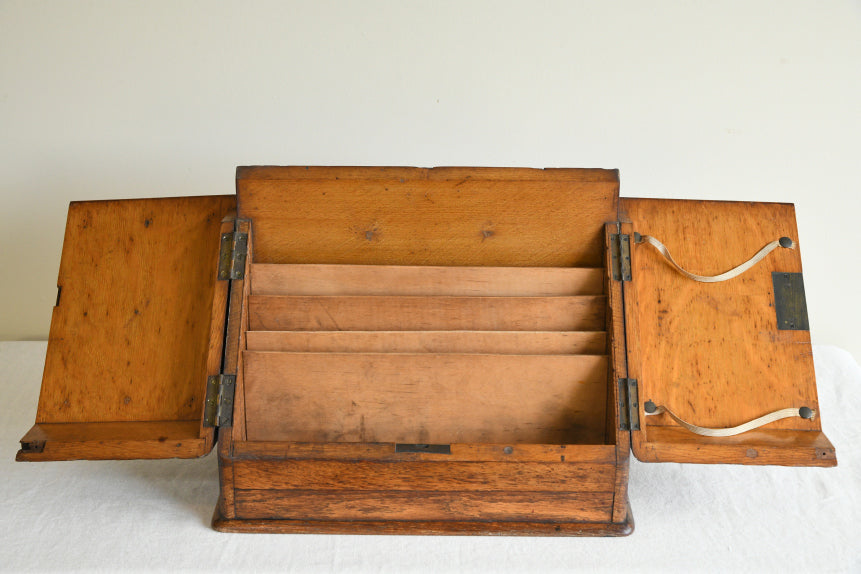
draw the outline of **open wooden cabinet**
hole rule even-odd
[[[237,195],[73,203],[70,208],[36,425],[23,437],[18,461],[192,457],[208,454],[217,440],[221,492],[212,526],[221,531],[450,534],[627,535],[634,527],[627,494],[629,451],[643,461],[834,466],[836,451],[821,432],[794,214],[792,205],[619,198],[618,171],[580,169],[250,167],[237,170]],[[779,238],[788,238],[743,273],[725,282],[703,283],[681,274],[647,238],[661,238],[681,265],[698,273],[723,273]],[[736,436],[700,436],[681,423],[725,430],[782,409],[785,417]]]

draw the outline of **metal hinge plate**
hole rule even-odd
[[[630,431],[640,431],[638,387],[636,379],[622,378],[618,380],[618,390],[620,417],[620,429]]]
[[[630,237],[628,234],[610,234],[610,240],[611,262],[613,280],[618,281],[632,281],[631,262]]]
[[[243,279],[247,254],[248,234],[236,231],[221,234],[221,245],[219,257],[218,274],[218,279],[222,280]]]
[[[208,377],[205,402],[204,427],[223,427],[232,426],[232,421],[236,376],[220,374]]]

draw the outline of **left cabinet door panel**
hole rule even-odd
[[[215,432],[201,423],[207,376],[220,371],[228,282],[216,280],[221,233],[232,230],[235,195],[173,198],[78,202],[70,204],[59,275],[57,303],[53,311],[47,355],[35,425],[23,438],[17,460],[131,459],[192,458],[210,452]]]

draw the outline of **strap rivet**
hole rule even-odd
[[[645,412],[649,414],[656,412],[657,408],[657,407],[654,402],[650,401],[647,401],[644,405]]]
[[[814,414],[813,410],[808,407],[804,406],[799,409],[799,415],[801,418],[808,419],[812,419],[814,415]]]
[[[784,236],[779,239],[779,243],[781,247],[788,248],[792,248],[794,247],[794,243],[792,239]]]

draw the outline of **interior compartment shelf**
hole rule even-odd
[[[383,331],[444,330],[556,331],[604,331],[606,298],[602,296],[538,297],[359,296],[270,296],[250,295],[249,302],[249,330],[288,331],[344,330],[379,330]]]
[[[389,442],[421,444],[481,443],[540,444],[605,444],[608,371],[604,269],[589,267],[467,267],[367,265],[250,264],[246,343],[241,359],[247,440],[322,443],[366,443]]]
[[[598,331],[581,332],[489,331],[250,331],[246,333],[247,349],[253,351],[365,353],[409,353],[520,354],[551,355],[564,354],[601,355],[606,353],[606,333]]]
[[[243,355],[247,440],[314,442],[491,443],[598,444],[604,443],[608,357],[595,355],[505,355],[410,353],[296,353],[244,351]]]

